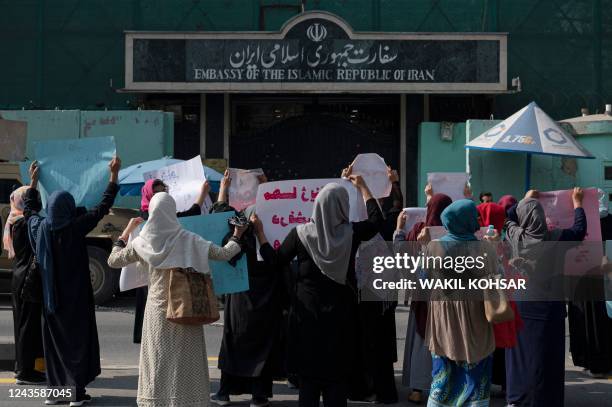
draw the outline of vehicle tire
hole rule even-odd
[[[108,266],[107,261],[109,254],[107,251],[99,247],[93,246],[87,246],[89,258],[89,263],[91,282],[94,295],[95,305],[102,305],[113,297],[118,283],[119,273]]]

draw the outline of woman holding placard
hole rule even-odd
[[[425,336],[428,306],[426,301],[412,301],[410,305],[410,312],[407,327],[402,376],[402,384],[412,389],[407,401],[418,403],[423,401],[423,393],[429,390],[431,383],[431,369],[432,363],[431,354],[425,341]],[[403,231],[406,221],[406,214],[402,213],[398,218],[396,231],[394,237],[394,241],[409,241],[416,242],[419,236],[426,227],[442,226],[441,214],[452,202],[451,198],[444,194],[433,194],[426,204],[427,209],[425,222],[417,222],[407,234]]]
[[[17,385],[43,383],[47,380],[43,371],[43,350],[41,324],[41,312],[42,294],[39,277],[31,267],[34,255],[28,234],[27,220],[41,209],[40,195],[37,189],[39,169],[34,161],[30,167],[30,185],[23,186],[10,193],[10,213],[6,222],[3,234],[3,247],[8,253],[8,258],[14,260],[14,265],[11,284],[15,341],[15,372]],[[26,201],[29,207],[26,211]]]
[[[319,193],[315,201],[311,223],[298,226],[290,232],[276,253],[268,243],[261,223],[256,216],[252,216],[263,257],[273,259],[281,266],[287,264],[297,257],[298,269],[291,313],[290,358],[294,358],[299,378],[299,407],[317,407],[322,394],[325,407],[347,406],[347,399],[350,359],[354,353],[355,339],[351,334],[354,328],[352,314],[356,297],[354,267],[355,255],[360,243],[371,238],[379,232],[382,222],[382,212],[361,176],[349,176],[350,180],[359,191],[366,202],[368,219],[361,222],[349,222],[349,195],[345,187],[334,183],[327,184]]]
[[[150,201],[156,193],[163,192],[168,192],[168,186],[162,180],[156,179],[150,179],[146,181],[141,189],[141,216],[144,220],[148,220]],[[136,288],[135,317],[134,321],[133,340],[134,343],[141,343],[142,327],[147,297],[147,286]],[[177,212],[176,217],[198,216],[202,213],[201,209],[206,197],[207,197],[211,188],[207,181],[202,184],[202,190],[196,202],[188,209],[182,212]]]
[[[149,207],[150,217],[137,238],[127,244],[128,235],[144,220],[140,218],[132,219],[115,245],[108,261],[110,267],[119,268],[135,263],[147,270],[149,277],[149,295],[145,311],[140,359],[137,405],[149,407],[159,407],[208,406],[209,400],[208,365],[204,333],[201,325],[189,325],[172,322],[167,319],[171,270],[177,269],[206,274],[210,273],[208,259],[227,261],[240,252],[240,246],[237,242],[245,229],[236,227],[233,236],[224,247],[217,246],[182,228],[176,217],[176,203],[170,195],[159,191],[152,199]]]
[[[508,405],[525,406],[564,406],[565,338],[566,303],[562,301],[522,301],[516,303],[525,327],[518,334],[518,342],[516,346],[506,350],[507,399]],[[516,205],[508,209],[506,222],[507,238],[513,249],[513,256],[521,258],[546,279],[546,274],[553,276],[564,268],[564,256],[559,255],[562,250],[553,251],[558,245],[543,242],[581,242],[587,233],[587,221],[585,212],[582,207],[583,193],[580,188],[574,188],[572,195],[574,210],[574,225],[567,229],[548,229],[545,212],[538,198],[538,191],[532,190]],[[534,275],[531,280],[540,276]]]
[[[65,191],[54,191],[48,198],[45,218],[38,215],[31,216],[28,220],[29,231],[42,281],[43,303],[43,341],[46,365],[47,382],[49,386],[73,386],[76,390],[76,399],[69,404],[73,406],[80,406],[92,399],[86,393],[84,388],[100,374],[100,354],[96,322],[93,292],[90,279],[89,261],[87,252],[86,235],[94,229],[102,218],[109,213],[119,189],[117,182],[121,161],[115,157],[109,164],[110,172],[110,179],[100,203],[92,209],[76,208],[74,196]],[[33,209],[27,201],[24,211],[30,211]],[[47,400],[46,404],[58,404],[56,400]]]

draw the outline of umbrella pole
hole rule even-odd
[[[526,157],[526,162],[525,183],[525,190],[526,192],[530,190],[531,170],[531,154],[527,154]]]

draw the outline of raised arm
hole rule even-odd
[[[297,256],[297,232],[295,228],[291,230],[277,251],[269,243],[265,235],[262,222],[261,221],[256,214],[251,214],[250,221],[252,224],[261,249],[259,251],[261,256],[267,264],[281,266],[288,264]]]
[[[220,188],[218,196],[217,202],[222,202],[227,203],[229,200],[228,196],[229,190],[231,184],[231,180],[229,168],[225,170],[224,175],[220,183]]]
[[[585,238],[587,230],[587,220],[585,212],[582,206],[583,196],[583,192],[581,188],[574,188],[572,195],[572,197],[574,208],[574,223],[571,228],[563,229],[560,240],[565,241],[581,241]]]
[[[366,203],[366,207],[368,218],[362,222],[353,222],[353,229],[355,236],[361,241],[365,241],[369,240],[382,230],[384,222],[384,218],[380,208],[376,200],[372,195],[363,178],[359,176],[352,175],[348,177],[361,194]]]
[[[89,210],[85,213],[77,217],[74,222],[74,227],[75,233],[84,236],[96,227],[98,223],[103,217],[109,213],[119,189],[117,182],[118,178],[118,173],[121,166],[121,161],[118,157],[114,157],[109,164],[110,174],[109,183],[103,195],[101,202],[95,207]]]
[[[231,259],[238,254],[242,250],[239,243],[242,236],[247,227],[248,226],[244,226],[240,227],[236,226],[232,236],[225,246],[221,247],[213,243],[210,244],[208,259],[216,260],[227,261]]]
[[[112,268],[119,269],[141,260],[140,258],[132,246],[131,242],[126,245],[122,240],[118,240],[113,246],[111,253],[107,261],[108,266]]]
[[[404,203],[404,198],[401,190],[401,186],[399,180],[399,176],[396,170],[393,170],[389,165],[388,170],[388,177],[392,185],[391,195],[393,202],[393,207],[398,210],[402,210]]]

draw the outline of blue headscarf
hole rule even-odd
[[[63,229],[71,223],[76,213],[76,207],[74,197],[69,193],[65,191],[56,191],[49,196],[46,209],[47,217],[40,221],[37,231],[33,231],[32,235],[36,237],[36,255],[41,271],[44,304],[48,314],[54,314],[57,308],[55,299],[56,295],[56,289],[54,273],[53,248],[51,232]]]
[[[466,199],[462,199],[452,203],[441,213],[441,220],[448,233],[439,240],[444,241],[473,241],[477,240],[474,233],[479,230],[478,215],[477,208],[473,201]]]

